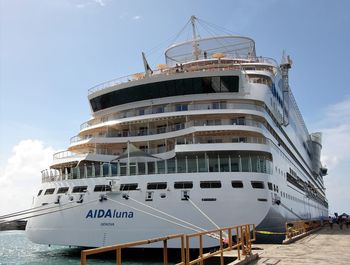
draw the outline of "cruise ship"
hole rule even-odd
[[[82,124],[78,134],[71,138],[68,150],[53,154],[53,161],[49,169],[42,171],[42,183],[36,194],[26,229],[26,234],[31,241],[43,244],[95,247],[153,238],[180,233],[190,233],[243,224],[255,224],[257,229],[272,232],[283,232],[286,221],[322,219],[328,217],[328,206],[323,179],[328,170],[320,164],[320,156],[322,145],[320,132],[309,133],[293,96],[288,80],[289,71],[292,65],[291,59],[284,53],[280,64],[272,59],[256,55],[255,41],[249,37],[227,35],[221,36],[198,37],[196,24],[197,18],[193,16],[188,22],[193,34],[192,39],[170,46],[165,52],[165,62],[151,69],[143,53],[144,71],[98,85],[87,91],[91,110],[91,118]],[[206,248],[217,244],[216,238],[207,237],[203,243]],[[262,235],[263,240],[276,240],[278,236]],[[169,247],[178,248],[177,242],[169,242]]]

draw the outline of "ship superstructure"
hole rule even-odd
[[[91,119],[81,125],[77,136],[72,137],[67,151],[57,153],[49,170],[42,171],[42,185],[35,199],[34,207],[48,207],[47,213],[30,219],[27,226],[27,233],[31,241],[48,244],[86,246],[98,246],[157,237],[177,233],[184,233],[254,222],[260,228],[271,231],[283,231],[285,222],[290,220],[323,218],[328,216],[328,208],[323,181],[326,170],[320,163],[321,133],[309,134],[288,84],[288,72],[292,63],[288,56],[283,56],[280,66],[272,59],[256,55],[255,42],[250,38],[238,36],[225,36],[205,38],[197,38],[194,27],[194,39],[170,47],[165,51],[166,63],[157,65],[157,70],[151,70],[145,59],[145,71],[104,83],[90,89],[88,97],[92,113]],[[212,240],[208,238],[205,244],[210,247]]]

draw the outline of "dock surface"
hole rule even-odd
[[[255,265],[257,264],[266,265],[315,264],[319,265],[330,264],[350,264],[350,226],[343,225],[343,229],[340,229],[339,224],[334,224],[332,230],[328,225],[318,231],[308,236],[288,245],[266,245],[254,244],[253,249],[253,253],[258,253],[260,258],[257,260],[251,262],[250,265]]]

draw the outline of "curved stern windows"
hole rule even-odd
[[[95,185],[94,190],[94,192],[100,192],[111,191],[111,186],[109,185]]]
[[[162,189],[166,189],[167,187],[167,183],[165,182],[155,182],[151,183],[148,183],[147,185],[147,189],[150,190]]]
[[[60,194],[67,193],[69,189],[69,187],[60,187],[57,192],[57,194]]]
[[[193,187],[193,182],[189,181],[184,181],[182,182],[175,182],[174,184],[174,188],[177,189],[192,189]]]
[[[200,187],[203,188],[221,188],[221,182],[219,181],[201,181],[200,183]]]
[[[49,195],[54,193],[55,189],[56,188],[51,188],[46,190],[44,195]]]
[[[94,112],[111,107],[133,102],[158,98],[170,97],[182,95],[215,93],[234,92],[239,92],[239,76],[214,76],[212,77],[204,77],[181,79],[152,83],[129,87],[124,89],[116,90],[93,98],[89,101]],[[186,110],[186,106],[181,106],[178,110]]]
[[[257,189],[262,189],[266,188],[264,186],[264,182],[260,181],[251,181],[252,188]]]
[[[243,182],[241,181],[232,181],[231,184],[233,188],[243,188]]]
[[[87,186],[75,186],[77,187],[73,187],[72,193],[85,193],[87,190]]]
[[[125,191],[138,190],[138,184],[136,183],[131,183],[127,184],[121,184],[120,189],[120,191]]]

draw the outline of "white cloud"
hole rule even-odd
[[[316,128],[323,133],[323,144],[321,160],[323,164],[327,166],[329,175],[324,177],[327,195],[330,205],[330,213],[337,212],[341,213],[346,212],[350,213],[350,192],[349,194],[350,180],[349,176],[350,168],[350,97],[345,97],[343,100],[326,108],[324,112],[323,119],[318,122]]]
[[[46,147],[40,140],[23,140],[13,147],[11,155],[7,162],[0,170],[0,215],[10,213],[21,210],[30,208],[31,206],[33,195],[37,192],[41,182],[41,175],[40,171],[47,168],[52,161],[52,156],[55,151],[52,147]]]
[[[86,6],[86,4],[76,4],[75,6],[78,8],[85,8]]]
[[[141,17],[142,16],[136,15],[131,18],[134,20],[139,20]]]
[[[337,103],[326,108],[323,119],[318,124],[319,129],[323,134],[323,151],[322,162],[330,168],[334,168],[341,162],[345,160],[350,160],[350,152],[349,154],[350,146],[350,97],[346,97],[343,101]]]
[[[106,5],[106,0],[80,0],[75,4],[74,4],[76,8],[81,9],[85,8],[89,6],[96,6],[96,4],[101,7],[105,7]]]
[[[104,1],[102,0],[94,0],[94,2],[95,2],[101,6],[104,7],[106,5]]]

